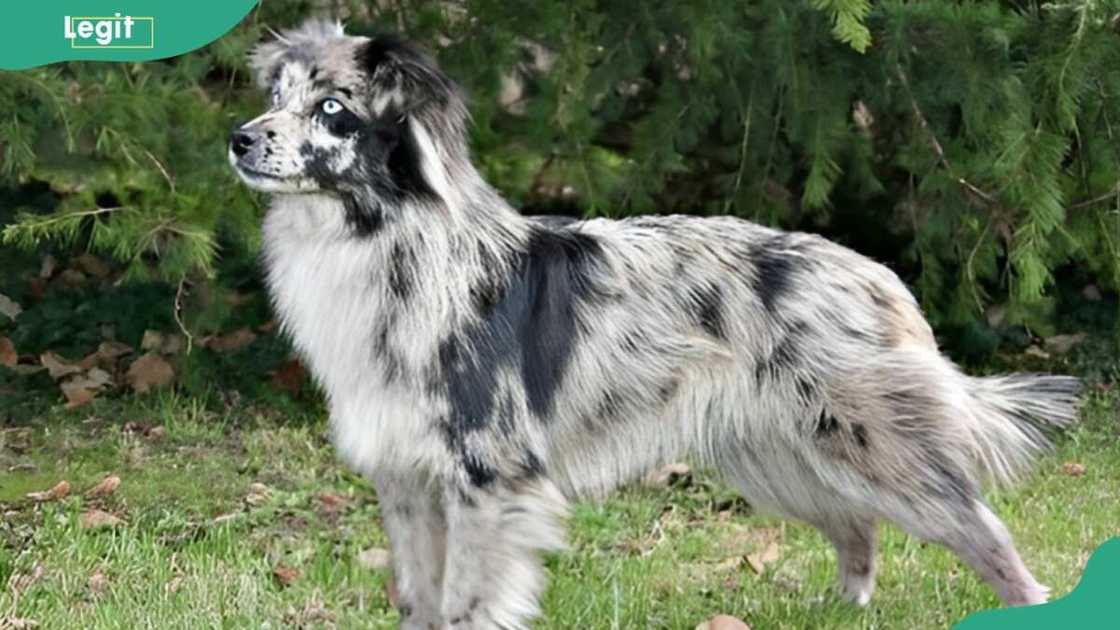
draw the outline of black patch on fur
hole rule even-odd
[[[726,332],[723,314],[723,297],[721,287],[713,283],[702,287],[695,288],[690,292],[695,310],[694,317],[707,334],[719,340],[727,340]]]
[[[753,248],[751,257],[754,267],[754,275],[752,281],[752,287],[767,311],[773,313],[780,299],[789,291],[796,268],[795,262],[789,254],[781,250],[787,247],[787,237],[783,235],[771,238]]]
[[[807,401],[812,400],[815,390],[815,386],[808,378],[802,377],[797,377],[797,387],[799,395],[803,401]]]
[[[354,195],[342,193],[341,198],[345,211],[345,219],[348,226],[360,237],[369,237],[381,230],[384,223],[383,211],[379,203],[360,203]]]
[[[364,45],[357,49],[355,58],[359,65],[366,74],[372,77],[380,66],[390,60],[395,55],[416,55],[415,49],[401,39],[391,34],[381,33],[374,36]]]
[[[840,428],[838,420],[833,415],[828,413],[826,410],[822,410],[817,422],[815,433],[818,437],[823,437],[835,434]]]
[[[761,384],[764,378],[768,376],[773,379],[779,378],[783,372],[787,372],[798,366],[801,362],[800,351],[801,340],[809,326],[806,322],[800,321],[792,325],[775,345],[769,356],[757,363],[755,367],[756,380]]]
[[[317,104],[316,109],[316,114],[331,134],[337,137],[346,137],[355,134],[364,129],[367,125],[362,119],[348,109],[345,108],[333,115],[329,115],[323,112]]]
[[[413,291],[413,271],[416,266],[416,260],[415,253],[400,242],[395,242],[391,248],[388,275],[388,282],[391,293],[400,300],[407,300]]]
[[[451,442],[461,441],[462,434],[488,428],[507,432],[515,430],[513,401],[509,395],[499,395],[497,377],[511,367],[521,376],[530,413],[547,420],[553,411],[555,395],[563,379],[574,346],[580,336],[576,322],[576,304],[594,291],[589,275],[602,254],[598,241],[592,237],[567,231],[533,231],[524,251],[519,252],[502,285],[506,289],[480,320],[445,340],[440,348],[441,377],[431,384],[437,391],[445,387],[451,412],[448,421]]]
[[[867,448],[868,444],[867,430],[861,423],[852,423],[852,434],[855,439],[857,444],[862,448]]]
[[[416,197],[426,196],[432,198],[437,196],[424,176],[422,169],[422,156],[414,135],[407,127],[407,120],[399,120],[388,124],[395,126],[393,130],[398,140],[393,146],[387,158],[386,165],[393,187],[401,194]]]
[[[380,361],[386,381],[391,382],[400,379],[403,375],[403,369],[401,359],[389,342],[389,331],[391,327],[390,322],[382,322],[382,326],[373,338],[373,353]]]

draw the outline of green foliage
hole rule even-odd
[[[854,0],[639,2],[481,0],[465,5],[402,1],[377,10],[358,0],[335,0],[329,4],[354,29],[398,30],[432,49],[472,97],[475,160],[490,180],[526,210],[617,216],[646,213],[732,214],[773,225],[822,232],[891,264],[914,288],[937,327],[984,327],[983,311],[999,304],[1011,321],[1046,331],[1055,325],[1055,278],[1071,277],[1115,291],[1120,282],[1120,98],[1120,0],[1051,2]],[[34,248],[47,241],[73,243],[127,262],[131,278],[173,281],[213,277],[220,244],[253,251],[260,201],[236,182],[224,161],[226,134],[232,123],[253,116],[265,106],[249,80],[243,57],[252,44],[312,13],[309,3],[266,3],[219,42],[175,60],[142,64],[65,64],[0,76],[0,176],[10,182],[47,181],[59,201],[51,211],[28,209],[2,233],[5,243]]]

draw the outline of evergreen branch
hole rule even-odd
[[[753,111],[753,102],[754,94],[753,85],[748,100],[745,118],[743,125],[744,129],[742,139],[740,146],[740,158],[733,189],[725,203],[723,213],[728,213],[734,201],[738,195],[741,185],[747,158],[747,150],[751,127]]]
[[[927,133],[929,142],[937,157],[939,163],[957,183],[975,195],[992,205],[997,205],[998,201],[995,196],[977,187],[962,176],[956,175],[941,144],[921,109],[911,89],[905,73],[900,63],[896,63],[897,75],[906,91],[914,114],[920,128]]]
[[[118,207],[98,208],[91,210],[78,211],[57,215],[49,216],[39,220],[22,220],[18,222],[4,227],[2,235],[3,242],[8,243],[12,242],[20,232],[31,234],[38,232],[43,233],[48,232],[52,226],[65,222],[79,220],[83,218],[131,209],[127,207],[119,206]]]

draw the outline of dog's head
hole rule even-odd
[[[274,193],[334,192],[375,198],[379,203],[392,202],[410,196],[439,196],[446,185],[448,161],[465,149],[466,110],[456,87],[426,54],[390,36],[346,36],[339,23],[313,19],[295,30],[287,31],[254,49],[249,60],[258,82],[272,100],[267,112],[235,129],[230,136],[229,160],[239,175],[251,188]]]

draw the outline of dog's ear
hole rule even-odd
[[[291,53],[300,51],[310,46],[316,46],[344,36],[343,26],[340,22],[321,18],[310,18],[295,29],[289,29],[279,33],[270,30],[274,36],[273,40],[260,43],[249,52],[249,64],[259,87],[266,90],[271,89],[279,69]]]

